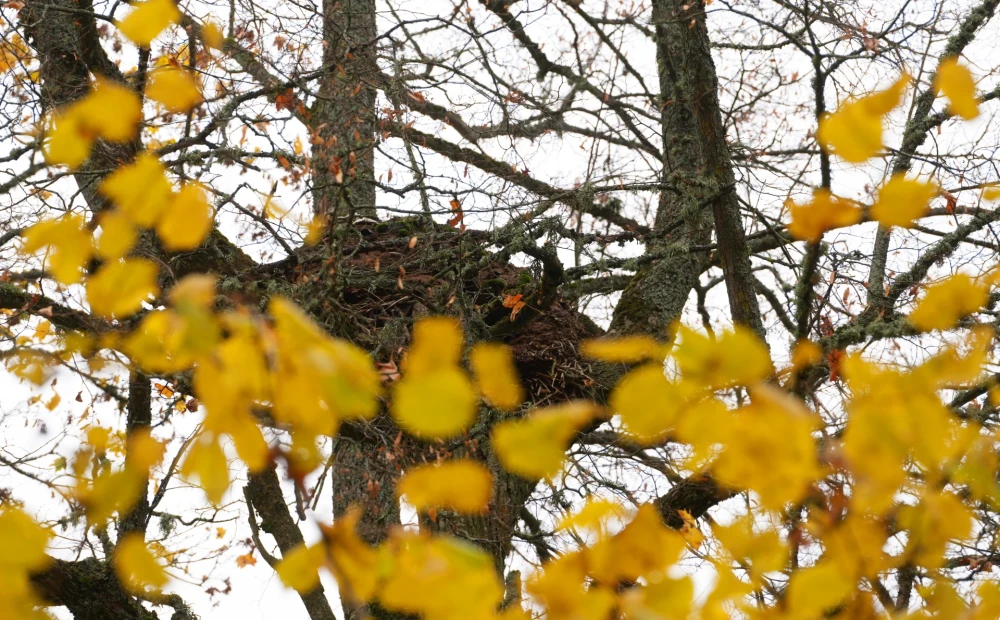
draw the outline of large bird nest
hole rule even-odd
[[[352,341],[371,353],[379,363],[396,362],[409,342],[410,327],[414,320],[427,315],[446,314],[460,318],[471,340],[500,339],[512,346],[521,378],[536,404],[585,396],[589,391],[588,368],[577,353],[580,340],[597,335],[595,324],[575,309],[575,302],[556,296],[545,306],[523,314],[518,301],[531,305],[542,298],[540,268],[515,266],[502,248],[492,248],[488,233],[471,230],[462,231],[421,218],[400,218],[382,222],[362,221],[341,229],[321,244],[280,262],[265,267],[239,288],[266,286],[257,292],[261,299],[281,293],[297,301],[332,335]]]

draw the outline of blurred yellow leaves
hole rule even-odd
[[[515,368],[513,354],[509,347],[496,343],[479,343],[473,347],[470,353],[470,366],[475,377],[477,388],[486,401],[500,410],[511,411],[519,406],[524,396]]]
[[[424,617],[445,620],[463,620],[469,618],[492,618],[503,597],[504,589],[495,571],[492,557],[480,547],[466,541],[446,536],[433,536],[397,531],[382,547],[387,568],[377,593],[377,600],[385,608],[392,611],[420,614]]]
[[[181,469],[182,475],[189,477],[197,477],[209,500],[215,505],[219,505],[229,486],[229,466],[224,452],[217,438],[202,435],[192,443]]]
[[[405,496],[407,501],[419,511],[424,512],[431,509],[446,509],[465,514],[479,514],[486,511],[492,494],[493,478],[488,469],[481,462],[465,459],[446,461],[439,464],[425,464],[409,470],[396,485],[397,494]]]
[[[681,325],[678,331],[681,341],[673,354],[684,381],[712,390],[738,386],[749,386],[765,379],[773,373],[773,368],[767,348],[751,331],[739,325],[732,331],[725,332],[716,337],[709,337]]]
[[[167,584],[168,577],[164,569],[147,546],[141,534],[127,534],[120,539],[115,547],[114,560],[114,566],[120,582],[132,593],[138,595],[144,594],[149,590],[157,591]]]
[[[85,98],[57,112],[51,117],[49,129],[44,147],[46,161],[53,165],[66,165],[71,168],[77,168],[86,161],[94,142],[99,138],[112,142],[128,142],[136,136],[142,117],[141,103],[138,96],[126,86],[103,79],[97,79],[93,90]]]
[[[502,421],[494,426],[492,436],[493,449],[506,470],[528,479],[552,478],[560,471],[565,455],[565,451],[576,432],[592,420],[600,412],[592,402],[577,401],[535,410],[523,418]]]
[[[20,251],[27,254],[34,253],[44,248],[49,248],[48,266],[53,278],[64,284],[73,284],[81,281],[83,277],[81,270],[90,259],[93,251],[91,234],[86,230],[82,216],[66,215],[56,219],[45,220],[31,227],[22,234],[24,241]]]
[[[587,340],[581,343],[580,351],[582,356],[607,362],[634,363],[643,361],[650,358],[657,358],[662,359],[665,354],[665,347],[651,337],[640,335],[634,335],[624,337]]]
[[[0,591],[4,592],[0,599],[0,618],[28,618],[45,617],[35,612],[35,606],[41,602],[34,592],[30,579],[31,574],[43,569],[52,561],[45,552],[51,535],[49,530],[39,525],[27,514],[9,502],[5,502],[0,508],[0,545],[4,551],[0,556]]]
[[[833,114],[829,114],[820,119],[816,135],[817,141],[827,150],[852,163],[863,162],[882,151],[883,117],[899,104],[910,79],[904,74],[890,88],[842,104]]]
[[[870,212],[871,218],[879,222],[883,227],[888,228],[893,226],[908,227],[913,226],[913,221],[920,218],[927,212],[931,199],[935,197],[939,191],[936,185],[930,182],[907,178],[902,174],[897,174],[892,176],[888,182],[879,189],[878,199],[872,207]]]
[[[123,19],[116,24],[120,31],[134,43],[142,47],[150,47],[151,43],[165,28],[180,21],[181,14],[172,0],[146,0],[136,4],[131,12]]]
[[[318,571],[326,562],[326,551],[322,545],[307,546],[300,544],[285,555],[276,567],[276,572],[284,585],[301,593],[308,593],[319,585],[320,580]]]
[[[195,184],[188,183],[183,186],[163,211],[156,229],[164,248],[172,252],[193,250],[201,245],[213,226],[212,209],[205,196],[204,190]]]
[[[979,310],[986,304],[989,296],[989,288],[986,283],[960,273],[928,287],[924,296],[907,318],[912,325],[922,331],[950,328],[962,318]]]
[[[404,364],[404,378],[394,385],[392,411],[397,422],[412,434],[427,438],[448,438],[462,433],[474,420],[477,409],[477,397],[467,373],[459,366],[464,338],[459,324],[453,319],[444,316],[420,320],[414,325],[412,343]]]
[[[159,293],[157,278],[159,270],[156,264],[146,259],[132,258],[106,264],[87,280],[86,286],[88,301],[94,313],[105,318],[124,318],[140,310],[143,302]]]
[[[133,163],[119,168],[104,180],[100,188],[103,194],[115,202],[119,209],[137,225],[148,228],[153,226],[169,203],[173,193],[172,185],[166,176],[166,170],[155,155],[144,151],[138,155]]]
[[[979,113],[975,82],[969,70],[958,62],[957,57],[952,57],[941,60],[934,78],[934,87],[936,91],[945,95],[948,99],[948,111],[966,120],[975,119]]]
[[[858,205],[851,201],[837,197],[827,190],[819,189],[814,191],[812,202],[800,204],[790,199],[786,201],[785,205],[789,212],[791,219],[787,226],[789,232],[797,239],[815,243],[820,241],[824,232],[834,229],[852,225],[861,221],[863,214],[861,209]]]
[[[200,89],[191,72],[169,65],[155,70],[150,73],[146,93],[148,97],[163,105],[168,112],[179,113],[186,113],[203,101]]]

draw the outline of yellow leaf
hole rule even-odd
[[[586,340],[581,343],[580,352],[585,357],[613,363],[633,363],[642,361],[649,358],[658,358],[662,360],[665,354],[663,345],[648,336],[635,335],[616,338],[607,338]]]
[[[581,552],[562,554],[555,559],[543,564],[541,573],[534,574],[525,586],[534,599],[543,604],[547,612],[547,617],[553,620],[605,620],[612,616],[612,610],[616,603],[617,598],[613,590],[600,584],[584,584],[587,580],[587,557]]]
[[[853,225],[860,221],[863,214],[860,208],[853,202],[833,196],[828,190],[819,189],[814,191],[813,200],[808,203],[800,204],[790,200],[786,201],[791,220],[787,226],[788,231],[797,239],[815,243],[820,241],[824,232],[834,229]]]
[[[326,560],[326,553],[323,545],[315,545],[307,548],[304,544],[299,544],[285,555],[278,564],[275,570],[284,585],[304,594],[310,592],[319,585],[319,576],[318,571],[324,564]]]
[[[179,23],[181,15],[172,0],[147,0],[136,5],[132,12],[123,19],[117,23],[119,30],[127,37],[137,45],[143,47],[150,47],[151,42],[167,27],[172,24]]]
[[[151,261],[139,258],[134,258],[106,264],[88,280],[86,285],[88,301],[94,313],[107,318],[124,318],[140,310],[143,302],[150,296],[155,296],[160,292],[157,284],[158,266]]]
[[[167,584],[168,577],[163,567],[146,545],[141,534],[127,534],[120,539],[115,547],[114,558],[114,566],[120,582],[130,592],[137,595],[142,594],[151,589],[157,591]]]
[[[823,473],[818,461],[816,443],[812,435],[819,420],[793,396],[769,385],[755,387],[752,403],[739,409],[732,418],[730,437],[713,468],[718,480],[727,486],[755,491],[764,507],[773,510],[780,510],[789,502],[798,502],[804,498],[813,484]]]
[[[194,184],[185,184],[169,203],[157,225],[157,232],[166,250],[174,252],[192,250],[200,246],[213,226],[212,208],[206,199],[203,189]]]
[[[798,618],[815,618],[822,617],[824,612],[836,606],[851,593],[855,586],[855,581],[851,576],[843,574],[834,563],[822,560],[819,564],[794,572],[789,582],[786,597],[788,609]]]
[[[887,89],[843,104],[837,111],[820,119],[816,135],[817,141],[828,151],[832,151],[849,162],[860,163],[879,153],[883,149],[882,136],[882,117],[898,105],[909,80],[905,75]]]
[[[941,61],[934,79],[934,87],[936,91],[945,95],[949,99],[948,111],[967,120],[971,120],[977,117],[979,113],[975,82],[972,75],[967,68],[959,64],[957,57],[951,57]]]
[[[53,115],[49,123],[49,128],[44,145],[44,156],[47,163],[51,165],[65,165],[72,169],[79,167],[88,159],[94,139],[86,134],[77,117],[73,115],[63,113]]]
[[[152,227],[170,201],[173,193],[173,188],[165,173],[165,169],[154,155],[144,152],[137,156],[132,164],[120,168],[110,175],[101,185],[101,191],[118,205],[119,209],[140,227]]]
[[[823,349],[816,343],[806,339],[802,339],[797,342],[794,347],[791,356],[792,368],[797,371],[810,367],[819,363],[823,357]]]
[[[87,519],[90,524],[101,526],[117,511],[121,515],[125,514],[133,508],[145,491],[147,479],[144,473],[129,469],[112,472],[108,471],[100,474],[90,482],[80,479],[75,490],[76,497],[85,508]]]
[[[150,75],[146,91],[148,97],[162,104],[168,112],[179,113],[185,113],[203,101],[199,87],[196,81],[188,71],[171,66],[155,69]]]
[[[177,307],[186,306],[197,308],[209,308],[215,300],[217,277],[212,274],[196,274],[185,275],[171,290],[168,297],[172,305]]]
[[[344,514],[339,516],[332,526],[320,525],[328,551],[328,566],[337,580],[342,595],[352,602],[367,602],[374,596],[378,574],[378,559],[376,551],[358,537],[356,531],[358,523],[362,515],[362,510],[355,505]]]
[[[102,233],[97,243],[96,252],[98,256],[106,260],[113,261],[123,257],[130,252],[138,237],[137,229],[130,219],[117,211],[109,211],[100,215],[99,220]]]
[[[423,617],[444,620],[463,620],[467,618],[491,618],[503,596],[503,588],[497,575],[491,556],[478,546],[462,540],[444,536],[429,536],[421,534],[397,533],[384,548],[388,553],[385,561],[387,574],[378,595],[379,601],[385,609],[419,614]]]
[[[67,110],[67,114],[72,115],[77,121],[78,125],[87,137],[99,137],[112,142],[127,142],[135,139],[142,117],[142,109],[141,102],[137,94],[126,86],[106,79],[98,78],[93,89],[88,96],[73,105]]]
[[[767,573],[783,569],[788,561],[789,553],[787,545],[776,531],[770,528],[756,533],[753,516],[745,515],[727,526],[714,525],[712,529],[715,536],[733,558],[747,567],[751,579],[757,582]]]
[[[725,332],[715,338],[711,338],[681,325],[679,332],[681,340],[674,353],[684,381],[690,382],[694,385],[719,389],[739,385],[748,386],[763,380],[774,372],[768,351],[754,333],[741,326],[736,326],[733,332]]]
[[[224,44],[225,37],[219,25],[213,21],[208,21],[202,26],[201,34],[203,42],[209,47],[214,49],[221,50]]]
[[[48,411],[52,411],[61,403],[61,398],[58,394],[54,394],[50,400],[45,403],[45,406]]]
[[[523,399],[523,391],[518,378],[511,349],[505,345],[494,343],[479,343],[473,347],[470,353],[470,364],[479,390],[487,402],[499,409],[506,411],[512,411],[520,405]]]
[[[906,178],[902,173],[893,176],[879,191],[878,199],[871,209],[870,216],[885,228],[893,226],[908,227],[912,226],[914,220],[919,219],[927,212],[930,200],[937,194],[938,188],[933,183]]]
[[[618,503],[607,499],[590,497],[579,511],[560,520],[556,527],[557,531],[563,530],[576,529],[593,532],[606,533],[613,521],[620,519],[628,514],[627,508]]]
[[[131,433],[127,441],[127,454],[126,467],[132,467],[148,476],[149,470],[161,462],[165,452],[165,444],[151,437],[149,428],[139,428]]]
[[[674,383],[667,380],[661,363],[650,363],[631,370],[619,382],[612,391],[610,399],[610,409],[620,416],[628,432],[640,442],[646,444],[653,443],[663,438],[664,434],[673,428],[678,416],[697,392],[689,383]]]
[[[441,508],[467,514],[480,514],[486,511],[492,494],[493,479],[488,469],[482,464],[472,460],[462,459],[449,461],[439,464],[425,464],[409,470],[396,485],[397,495],[405,495],[407,501],[421,512],[436,508]]]
[[[417,321],[414,326],[411,346],[407,354],[403,368],[407,375],[414,376],[431,372],[447,367],[456,367],[461,359],[464,336],[460,324],[453,317],[428,317]]]
[[[495,425],[492,434],[492,443],[495,453],[505,469],[526,479],[553,478],[562,467],[566,450],[575,433],[594,418],[597,413],[596,405],[583,401],[575,401],[534,411],[523,418],[503,421]]]
[[[24,241],[20,252],[30,254],[46,247],[52,248],[48,258],[48,266],[53,278],[64,284],[73,284],[79,282],[82,278],[81,270],[90,259],[92,252],[92,237],[85,228],[83,217],[75,215],[66,215],[56,219],[39,222],[22,233]]]
[[[925,295],[907,319],[913,326],[922,331],[950,328],[962,318],[979,310],[988,301],[989,291],[987,286],[965,274],[957,274],[949,278],[928,287]]]
[[[304,243],[309,246],[315,245],[321,238],[327,226],[327,219],[325,216],[317,215],[310,220],[306,226],[306,234],[304,239]]]
[[[945,565],[945,550],[949,543],[962,541],[972,533],[973,519],[972,514],[959,497],[952,493],[928,491],[917,506],[902,506],[899,512],[899,525],[908,531],[907,544],[903,555],[910,561],[930,569],[936,569]]]
[[[39,525],[27,514],[7,501],[0,509],[0,547],[5,551],[0,556],[0,574],[14,570],[35,571],[43,568],[51,561],[45,552],[51,535],[49,530]]]
[[[621,599],[621,607],[625,620],[659,619],[666,620],[679,620],[691,617],[694,594],[694,584],[691,578],[686,576],[678,579],[666,578],[657,580],[644,586],[638,586],[627,589]]]
[[[209,499],[215,505],[221,503],[223,497],[229,486],[229,467],[224,453],[217,439],[203,436],[192,445],[181,469],[181,473],[186,476],[197,476],[201,485]]]
[[[396,421],[411,434],[425,438],[448,438],[461,434],[474,421],[477,411],[477,398],[470,380],[464,371],[458,368],[443,367],[436,371],[406,376],[394,385],[391,411]]]
[[[678,560],[686,546],[684,538],[677,532],[663,524],[656,508],[651,504],[643,504],[632,521],[620,532],[612,537],[601,540],[586,551],[589,573],[598,581],[613,587],[623,580],[633,582],[639,579],[662,575],[667,568]]]

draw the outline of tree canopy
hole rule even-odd
[[[148,619],[209,617],[248,572],[275,578],[301,601],[289,616],[324,619],[633,619],[999,618],[1000,511],[999,203],[995,0],[962,3],[750,0],[543,0],[419,3],[405,1],[11,0],[0,6],[0,493],[0,618]]]

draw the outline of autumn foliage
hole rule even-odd
[[[141,242],[169,252],[193,251],[205,244],[215,226],[213,202],[198,181],[175,178],[150,149],[115,170],[95,189],[108,206],[92,222],[73,212],[46,217],[20,233],[19,251],[63,287],[79,287],[91,315],[115,323],[114,332],[58,328],[43,316],[35,317],[37,348],[14,349],[3,361],[13,378],[42,388],[61,362],[116,357],[130,372],[171,378],[158,384],[179,413],[199,415],[196,431],[170,466],[163,433],[90,425],[80,446],[62,462],[75,483],[51,490],[78,508],[89,529],[106,541],[114,573],[125,591],[146,601],[162,601],[170,591],[170,552],[114,525],[144,500],[150,478],[167,468],[204,490],[205,503],[220,506],[234,483],[232,462],[253,476],[279,463],[293,484],[322,471],[329,457],[321,446],[347,424],[368,424],[384,413],[408,440],[434,446],[475,435],[490,459],[448,455],[406,467],[392,492],[424,521],[490,514],[496,476],[502,473],[545,485],[566,473],[567,455],[582,434],[604,427],[631,451],[676,444],[682,469],[694,480],[711,480],[725,497],[745,497],[745,510],[732,520],[701,521],[686,510],[674,512],[682,527],[671,527],[655,504],[588,497],[568,505],[553,529],[573,541],[524,577],[525,600],[512,599],[492,557],[472,540],[423,527],[399,527],[376,543],[359,534],[360,507],[321,525],[322,539],[287,550],[273,567],[284,585],[306,595],[330,575],[347,605],[434,619],[772,618],[884,617],[881,578],[903,570],[928,577],[916,617],[953,617],[959,588],[941,572],[962,559],[961,546],[980,528],[975,507],[999,502],[997,438],[973,417],[956,415],[945,402],[956,386],[980,386],[992,405],[1000,405],[1000,387],[987,374],[996,340],[995,328],[970,321],[994,296],[1000,273],[956,274],[924,287],[905,320],[909,336],[952,330],[951,340],[912,365],[889,364],[805,339],[778,353],[746,324],[712,334],[679,322],[663,333],[600,336],[581,342],[579,353],[590,363],[621,369],[607,400],[573,399],[528,406],[514,350],[500,339],[470,338],[469,326],[450,316],[426,315],[411,323],[407,347],[387,365],[346,339],[332,337],[310,313],[285,296],[223,303],[220,277],[199,272],[174,280],[157,261],[136,251]],[[149,71],[142,94],[95,75],[88,96],[39,120],[36,133],[51,170],[80,170],[100,145],[132,142],[141,130],[144,99],[171,113],[186,114],[206,100],[196,72],[166,63]],[[891,174],[868,205],[818,188],[809,202],[787,201],[787,231],[797,240],[816,247],[829,232],[872,220],[885,229],[914,226],[941,190],[931,179]],[[6,500],[0,509],[0,618],[47,617],[32,578],[56,560],[48,552],[57,526]],[[853,98],[817,121],[816,138],[826,154],[855,164],[884,151],[883,122],[912,84],[905,74],[883,89]],[[173,0],[143,0],[115,27],[141,49],[183,18]],[[980,110],[974,80],[962,61],[948,58],[938,66],[934,87],[946,98],[948,114],[972,120]],[[803,398],[804,378],[816,372],[836,375],[844,394],[842,423],[831,425],[821,403]],[[982,580],[962,604],[962,618],[988,619],[1000,616],[1000,584]],[[511,322],[537,302],[512,293],[502,301]],[[220,26],[205,22],[195,29],[207,48],[222,47]],[[330,222],[319,216],[295,223],[312,242]],[[706,587],[683,568],[696,558],[716,576]],[[287,444],[270,443],[262,425],[287,433]],[[803,546],[815,550],[808,565],[792,563]],[[461,206],[452,206],[452,228],[465,227]],[[475,430],[483,414],[494,420],[485,435]],[[784,574],[780,593],[773,590],[773,575]]]

